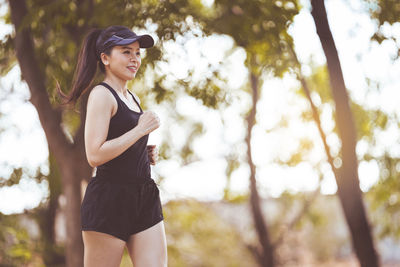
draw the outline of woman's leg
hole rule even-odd
[[[153,226],[145,230],[130,236],[130,237],[127,243],[127,246],[129,254],[135,267],[167,267],[167,246],[165,233],[164,222],[160,220],[160,222]]]
[[[122,240],[111,235],[94,231],[82,231],[82,235],[84,244],[84,267],[119,267],[120,265],[123,253],[126,243]]]

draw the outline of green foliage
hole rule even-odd
[[[181,150],[180,155],[183,160],[183,164],[186,165],[195,160],[198,159],[195,152],[193,148],[193,141],[199,136],[204,133],[203,124],[201,123],[192,123],[187,140]]]
[[[162,82],[165,78],[165,76],[162,76],[161,79],[155,81],[152,91],[154,92],[154,97],[157,104],[161,103],[164,100],[172,101],[172,100],[174,96],[174,92],[170,88],[166,88],[166,87],[162,85]]]
[[[291,223],[294,219],[295,215],[299,214],[304,206],[310,199],[312,197],[310,192],[293,193],[287,190],[285,190],[276,201],[278,206],[276,215],[270,223],[270,227],[272,234],[272,240],[278,239],[280,232],[281,228]],[[319,212],[311,207],[304,210],[300,218],[293,226],[294,229],[289,229],[289,231],[302,229],[307,222],[311,222],[314,227],[318,227],[324,225],[324,219]]]
[[[0,187],[7,186],[12,186],[19,183],[22,177],[23,173],[23,169],[21,168],[15,168],[11,174],[8,178],[5,178],[1,177],[0,180]]]
[[[235,203],[238,203],[248,201],[248,197],[249,197],[248,193],[242,194],[237,194],[232,192],[231,189],[231,181],[232,173],[240,167],[239,156],[233,152],[229,153],[225,158],[227,162],[227,165],[225,170],[227,181],[226,185],[224,189],[224,193],[223,200]]]
[[[218,84],[218,80],[221,79],[218,75],[218,71],[214,71],[211,78],[209,77],[201,81],[200,80],[200,84],[194,84],[188,79],[179,81],[179,85],[185,88],[185,92],[189,95],[201,100],[204,106],[210,107],[215,109],[219,108],[220,104],[224,103],[227,98],[227,92]],[[189,77],[192,75],[191,73]]]
[[[380,44],[385,40],[389,40],[395,44],[398,48],[398,52],[394,59],[398,59],[400,55],[400,49],[397,44],[400,40],[396,36],[395,34],[387,34],[387,30],[385,33],[383,30],[383,26],[388,24],[393,25],[400,22],[400,2],[397,0],[364,0],[367,5],[372,18],[376,20],[378,27],[375,33],[370,39],[376,41]]]
[[[378,183],[371,188],[367,194],[367,198],[372,215],[370,217],[375,227],[375,232],[379,238],[390,237],[400,238],[400,224],[394,218],[400,217],[400,196],[398,192],[400,188],[399,175],[398,159],[388,154],[377,157],[367,153],[362,160],[368,161],[372,160],[378,162],[380,171],[380,179]],[[366,141],[371,148],[375,146],[377,133],[388,129],[392,123],[396,123],[397,119],[393,119],[390,115],[379,109],[372,109],[351,100],[351,107],[357,132],[357,141],[361,140]],[[334,110],[333,102],[329,90],[328,75],[325,67],[313,68],[313,72],[307,79],[314,93],[317,94],[322,103],[318,106],[329,105]],[[337,127],[332,130],[337,134]],[[332,121],[334,121],[334,111],[332,114]],[[305,120],[311,120],[310,115]]]
[[[341,256],[341,252],[351,251],[351,243],[348,235],[346,222],[343,217],[340,203],[335,195],[323,195],[317,192],[304,192],[294,193],[289,191],[285,191],[277,198],[272,198],[266,199],[262,202],[265,217],[268,223],[268,228],[271,241],[274,245],[276,258],[278,266],[308,266],[313,262],[315,266],[325,266],[328,261],[336,259]],[[236,210],[243,212],[243,207],[244,203],[229,203],[230,207],[225,218],[240,226],[240,229],[249,229],[243,223],[247,221],[249,224],[253,224],[252,219],[241,213],[234,216]],[[254,227],[249,225],[252,230],[250,232],[246,231],[241,232],[242,236],[250,242],[257,243]],[[307,205],[306,209],[303,205]],[[224,217],[223,213],[220,217]]]
[[[0,43],[0,74],[1,76],[5,76],[16,64],[16,56],[15,52],[13,48],[13,40],[11,36],[6,36]]]
[[[228,202],[233,203],[239,204],[240,203],[244,203],[248,202],[250,197],[248,193],[237,193],[231,192],[230,188],[225,188],[224,191],[224,196],[223,200]]]
[[[388,154],[381,156],[375,156],[368,153],[363,156],[362,160],[369,161],[377,161],[379,165],[380,175],[380,179],[378,183],[371,188],[367,194],[367,198],[371,215],[370,217],[375,227],[376,234],[379,238],[390,237],[400,238],[400,224],[394,218],[400,217],[400,196],[397,194],[400,188],[399,175],[398,159]],[[369,147],[372,148],[376,145],[377,134],[389,128],[392,123],[397,123],[397,119],[386,113],[380,109],[371,109],[361,104],[351,101],[351,107],[357,132],[357,141],[363,140],[367,142]],[[321,102],[318,106],[329,105],[334,110],[333,102],[328,83],[328,74],[325,66],[321,67],[313,67],[313,71],[311,75],[307,77],[307,81],[312,89]],[[304,116],[306,121],[312,118],[307,113],[308,117]],[[334,121],[335,112],[332,112],[332,121]],[[337,134],[337,127],[332,130]],[[290,160],[295,161],[295,159]]]
[[[272,1],[268,0],[258,1],[247,1],[243,0],[239,1],[217,0],[213,3],[212,10],[205,14],[200,14],[196,13],[195,18],[203,23],[203,29],[207,32],[213,32],[227,35],[233,38],[237,45],[244,48],[247,54],[246,64],[254,73],[259,75],[266,70],[272,72],[276,75],[281,77],[290,65],[290,57],[288,52],[284,47],[293,45],[292,38],[287,34],[287,29],[299,9],[297,1],[288,0],[282,1]],[[249,61],[254,59],[254,63]]]
[[[0,177],[0,187],[8,186],[6,187],[8,187],[19,184],[19,183],[24,176],[26,177],[27,176],[33,179],[37,182],[39,183],[46,179],[46,176],[41,172],[41,168],[39,166],[36,170],[35,174],[33,175],[30,174],[30,170],[27,169],[22,167],[17,167],[19,168],[14,168],[12,172],[8,178],[6,178]]]
[[[400,240],[400,158],[395,157],[385,154],[381,158],[375,159],[378,161],[380,173],[380,178],[377,184],[372,187],[366,195],[370,209],[372,212],[371,220],[375,226],[376,233],[379,238],[392,237]]]
[[[56,79],[65,93],[71,88],[73,75],[76,65],[78,53],[84,36],[90,28],[105,27],[112,25],[125,25],[138,31],[146,27],[156,26],[155,33],[160,40],[153,48],[149,49],[145,59],[147,68],[154,68],[155,64],[162,58],[162,42],[175,39],[179,35],[191,29],[183,22],[194,10],[200,11],[202,6],[201,1],[152,1],[144,0],[131,3],[123,0],[115,1],[68,1],[64,0],[58,1],[45,0],[37,1],[27,0],[28,15],[24,18],[22,28],[29,27],[31,31],[34,45],[35,55],[39,69],[43,75],[44,82],[53,105],[57,106],[55,95]],[[7,73],[16,62],[13,39],[15,34],[11,33],[5,37],[0,46],[1,61],[0,70],[3,74]],[[78,114],[73,111],[65,111],[63,118],[68,132],[73,135],[80,123]],[[155,86],[155,97],[158,102],[168,96],[160,86]],[[200,98],[212,95],[209,88],[202,88],[194,94]],[[138,80],[143,77],[145,70],[138,74]],[[7,14],[5,20],[10,24],[9,14]],[[214,106],[216,102],[204,101]],[[207,90],[206,95],[200,90]],[[218,86],[212,89],[218,90]]]
[[[33,261],[33,254],[35,250],[35,245],[34,241],[30,238],[25,228],[21,227],[17,219],[18,217],[14,215],[5,215],[0,213],[0,258],[1,266],[22,266],[27,264]]]
[[[30,211],[20,214],[4,215],[0,213],[0,266],[10,266],[14,267],[25,266],[31,266],[40,267],[44,266],[59,267],[65,266],[64,252],[64,248],[57,245],[48,240],[45,239],[46,233],[49,229],[44,229],[37,224],[46,219],[39,216],[47,216],[45,213],[46,207],[43,205]],[[37,226],[39,226],[39,233],[36,233]]]
[[[49,161],[50,165],[50,175],[43,174],[39,166],[34,174],[24,168],[15,168],[8,179],[1,178],[0,183],[0,187],[9,186],[14,186],[18,185],[21,179],[31,179],[40,184],[45,179],[49,185],[49,198],[42,201],[39,206],[22,214],[10,215],[2,215],[3,221],[0,221],[0,228],[4,227],[4,237],[0,239],[0,247],[5,246],[4,251],[5,255],[0,255],[0,258],[10,258],[10,262],[17,264],[9,266],[22,266],[18,263],[37,261],[42,262],[48,266],[56,267],[62,265],[56,265],[64,263],[64,248],[55,245],[54,233],[53,231],[54,227],[55,211],[57,207],[58,197],[61,193],[61,185],[60,174],[55,162],[53,155],[50,153]],[[40,233],[39,238],[33,240],[28,234],[25,228],[20,226],[18,221],[27,216],[28,220],[32,220],[38,225]]]
[[[290,158],[286,159],[278,159],[274,161],[278,163],[278,164],[283,165],[290,166],[288,167],[293,167],[297,165],[302,162],[306,162],[306,157],[308,154],[312,149],[314,146],[314,141],[308,138],[301,138],[298,143],[298,146],[295,150],[290,156]]]
[[[311,76],[307,77],[307,81],[313,93],[317,93],[320,99],[321,99],[321,103],[328,103],[333,105],[334,104],[331,92],[329,80],[329,75],[326,66],[312,66],[312,71]]]
[[[378,161],[380,172],[380,178],[378,183],[371,188],[367,194],[367,198],[372,215],[370,217],[374,224],[376,233],[379,238],[390,237],[400,238],[400,224],[394,218],[400,217],[400,196],[397,194],[400,189],[398,159],[386,153],[382,156],[375,156],[368,153],[364,155],[362,160],[369,161]],[[375,146],[377,134],[389,128],[390,125],[397,122],[397,117],[393,119],[390,115],[379,109],[372,109],[351,100],[351,107],[357,132],[357,141],[361,140],[366,141],[371,148]],[[325,66],[321,67],[313,67],[313,73],[307,79],[314,94],[317,94],[321,102],[318,106],[329,105],[334,110],[332,97],[330,93],[328,81],[328,74]],[[311,116],[304,117],[306,121],[311,119]],[[332,130],[337,134],[337,127]],[[332,114],[332,121],[334,121],[334,111]]]
[[[383,25],[386,22],[393,24],[400,21],[400,5],[399,1],[395,0],[366,0],[367,4],[368,2],[369,9],[373,18],[377,19],[379,25]]]
[[[379,129],[384,130],[388,125],[389,117],[386,113],[379,109],[371,109],[361,104],[351,101],[351,108],[357,132],[357,140],[365,139],[371,142],[374,140],[375,130]],[[306,79],[312,91],[312,94],[320,99],[321,103],[316,107],[321,107],[324,105],[329,105],[334,111],[334,104],[330,89],[329,79],[329,75],[325,66],[314,66],[312,74]],[[306,121],[312,120],[311,114],[305,113],[303,117]],[[332,121],[335,121],[335,111],[332,114]],[[336,126],[333,131],[338,134]],[[299,94],[304,94],[300,90],[299,88]]]
[[[243,262],[247,266],[256,266],[253,258],[242,242],[240,237],[233,228],[220,219],[206,204],[193,200],[187,200],[183,201],[170,201],[163,207],[165,218],[165,225],[167,237],[169,265],[178,267],[191,266],[243,266]]]
[[[365,138],[366,140],[373,141],[374,137],[375,130],[380,129],[382,130],[386,128],[388,121],[388,115],[379,109],[375,110],[370,110],[366,109],[366,107],[356,103],[352,101],[351,106],[352,110],[355,121],[355,125],[357,130],[357,134],[358,140]]]

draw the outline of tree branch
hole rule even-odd
[[[312,112],[313,118],[318,128],[319,133],[324,146],[324,147],[328,162],[330,165],[335,177],[337,177],[337,169],[334,164],[329,145],[327,143],[327,138],[322,128],[318,110],[311,97],[311,92],[309,88],[308,84],[301,72],[301,68],[300,67],[301,65],[298,59],[297,55],[291,46],[288,46],[288,49],[296,66],[295,71],[298,80],[301,82],[302,88],[306,96],[311,108]]]
[[[252,212],[254,222],[258,237],[262,250],[261,254],[262,260],[261,266],[266,267],[271,267],[275,266],[274,259],[274,253],[272,245],[270,241],[269,236],[268,229],[263,216],[260,204],[260,200],[257,189],[256,178],[256,168],[252,159],[251,140],[251,135],[253,127],[256,121],[256,108],[259,97],[259,87],[258,83],[260,78],[254,74],[253,69],[254,64],[252,61],[250,68],[250,77],[252,97],[252,107],[247,117],[247,132],[246,136],[247,152],[247,159],[250,169],[250,204]]]

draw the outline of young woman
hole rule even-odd
[[[88,33],[80,52],[71,93],[66,98],[66,103],[75,103],[82,94],[89,90],[85,128],[85,146],[87,159],[90,166],[96,167],[96,175],[90,179],[81,207],[81,219],[84,248],[84,267],[116,267],[120,265],[125,245],[135,267],[167,267],[167,249],[162,209],[157,185],[151,177],[150,164],[156,164],[158,153],[156,146],[147,146],[149,134],[160,126],[159,118],[154,112],[142,110],[139,99],[126,88],[126,82],[135,78],[141,64],[140,48],[148,48],[154,46],[154,39],[149,35],[137,35],[125,26],[111,26],[103,30],[95,29]],[[104,80],[90,90],[98,66],[104,74]]]

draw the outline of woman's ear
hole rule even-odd
[[[106,53],[101,53],[100,58],[102,62],[105,66],[109,64],[108,55],[104,54]]]

